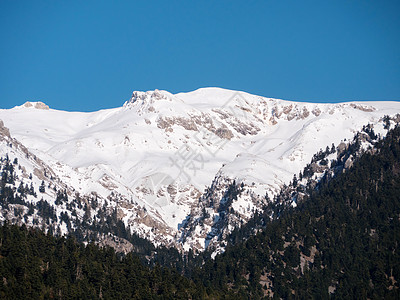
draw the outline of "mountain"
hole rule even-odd
[[[0,298],[10,299],[59,298],[142,299],[324,299],[399,299],[400,255],[400,125],[396,124],[382,139],[377,136],[371,125],[365,126],[348,144],[316,153],[297,179],[281,190],[262,212],[251,218],[247,224],[235,229],[230,238],[236,241],[228,245],[225,252],[212,259],[208,258],[196,268],[185,266],[183,272],[186,278],[173,268],[163,268],[157,263],[150,268],[142,263],[134,251],[122,256],[109,247],[100,247],[92,243],[77,243],[73,237],[55,237],[36,229],[11,225],[6,222],[0,226]],[[13,166],[20,165],[6,157],[1,178],[7,181],[15,180]],[[233,199],[242,192],[232,184],[228,188],[227,199]],[[384,121],[386,129],[392,127],[391,120],[385,116]],[[192,261],[200,257],[187,255],[184,260]],[[238,233],[248,236],[243,240],[237,241]],[[324,175],[315,179],[315,174],[322,170]],[[171,264],[183,256],[169,258]]]
[[[127,251],[133,246],[128,242],[130,233],[146,238],[158,245],[174,246],[183,250],[203,250],[210,245],[217,247],[221,240],[236,227],[244,224],[286,185],[309,163],[315,153],[327,147],[334,147],[349,139],[366,124],[371,124],[377,134],[385,136],[383,117],[388,114],[395,123],[400,109],[399,102],[361,102],[329,104],[301,103],[268,98],[217,88],[206,88],[187,93],[172,94],[165,91],[134,92],[122,107],[87,113],[52,110],[42,102],[28,103],[8,110],[0,110],[1,129],[0,144],[2,167],[7,169],[7,175],[14,174],[7,184],[17,187],[11,191],[14,201],[2,211],[1,218],[44,228],[63,234],[85,228],[80,234],[83,240],[95,239],[109,244],[118,243]]]
[[[193,278],[197,285],[203,285],[214,294],[214,298],[245,299],[263,299],[268,298],[285,299],[399,299],[400,257],[400,128],[398,124],[385,138],[375,143],[358,156],[361,144],[359,138],[355,139],[347,150],[340,152],[337,156],[339,162],[341,157],[359,156],[352,165],[329,180],[320,181],[317,189],[311,189],[309,195],[298,201],[295,209],[290,205],[291,195],[283,196],[281,200],[286,200],[287,205],[281,205],[277,202],[271,204],[271,210],[264,211],[264,226],[254,234],[254,225],[249,228],[253,232],[246,240],[227,247],[225,252],[206,262],[196,273]],[[330,173],[337,171],[337,165],[326,170]],[[271,211],[279,216],[269,219]],[[249,223],[261,224],[258,221],[250,220]]]

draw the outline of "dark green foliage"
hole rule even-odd
[[[264,215],[256,215],[254,223],[258,226],[264,222],[263,230],[242,243],[237,243],[237,235],[242,233],[241,241],[246,237],[245,232],[238,230],[231,236],[231,242],[236,240],[236,245],[228,247],[225,253],[212,261],[208,261],[193,277],[196,282],[201,283],[217,297],[221,295],[230,295],[235,298],[254,299],[270,296],[287,299],[294,298],[306,299],[310,298],[323,299],[327,298],[346,299],[399,299],[400,265],[400,128],[397,127],[388,133],[387,137],[376,145],[376,154],[365,153],[349,170],[339,176],[321,182],[316,190],[308,197],[299,202],[297,209],[278,204],[269,206]],[[356,140],[349,148],[353,154],[360,149]],[[280,216],[272,221],[267,220],[272,213]]]
[[[384,127],[386,129],[390,129],[390,116],[386,115],[383,117]]]
[[[202,298],[203,293],[201,287],[196,286],[188,279],[180,275],[172,269],[163,268],[158,265],[151,269],[143,265],[137,256],[129,254],[123,257],[116,254],[112,248],[100,248],[92,244],[85,246],[76,242],[73,238],[56,238],[50,235],[46,235],[37,230],[6,224],[0,228],[0,299],[41,299],[45,298],[68,299],[177,299]]]
[[[42,180],[41,184],[39,188],[39,192],[41,193],[44,193],[45,191],[45,184],[43,180]]]

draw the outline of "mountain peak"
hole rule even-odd
[[[128,106],[130,105],[138,102],[143,104],[144,103],[152,102],[160,100],[167,100],[173,96],[173,95],[166,91],[161,91],[157,89],[153,90],[155,91],[145,91],[147,92],[139,91],[134,91],[130,99],[124,103],[124,106]]]

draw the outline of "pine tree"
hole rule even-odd
[[[45,184],[43,180],[42,181],[42,182],[39,188],[39,192],[41,193],[45,193]]]

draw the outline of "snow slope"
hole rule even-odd
[[[134,92],[130,100],[121,107],[88,113],[53,110],[41,103],[30,103],[7,110],[0,110],[0,119],[10,131],[11,135],[47,164],[63,182],[83,195],[94,191],[105,200],[112,192],[120,197],[121,218],[139,233],[161,243],[170,243],[178,240],[180,227],[187,216],[191,214],[204,190],[212,183],[216,176],[243,182],[256,195],[262,198],[265,193],[274,194],[307,164],[315,152],[350,138],[365,124],[377,124],[383,116],[400,113],[400,102],[362,102],[330,104],[300,103],[262,97],[245,93],[217,88],[204,88],[192,92],[173,95],[165,91]],[[246,198],[233,205],[236,210],[251,211],[242,208],[250,206]],[[201,248],[205,241],[198,241]]]

